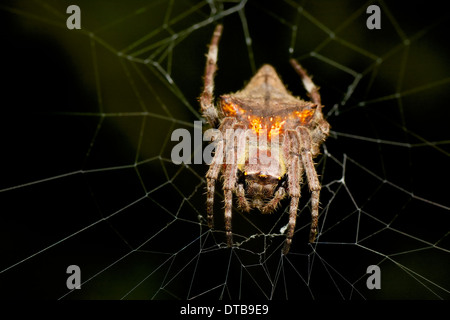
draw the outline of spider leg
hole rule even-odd
[[[214,203],[215,183],[222,168],[222,161],[221,156],[223,159],[223,140],[219,140],[216,148],[214,157],[208,171],[206,175],[207,183],[207,220],[209,228],[213,230],[214,226],[213,211]]]
[[[300,141],[301,151],[300,149],[301,160],[306,173],[307,178],[309,187],[311,192],[311,205],[312,209],[311,212],[312,218],[309,241],[310,243],[314,242],[317,234],[318,224],[318,217],[319,201],[321,186],[318,179],[317,173],[315,169],[313,160],[311,152],[311,137],[309,132],[307,128],[299,126],[301,127],[297,127],[298,136]]]
[[[280,186],[276,192],[275,192],[274,196],[261,210],[262,213],[265,214],[272,212],[275,210],[281,200],[286,196],[286,192],[285,188],[281,187]]]
[[[297,60],[292,58],[290,61],[291,65],[300,76],[302,80],[303,84],[303,85],[310,95],[311,98],[314,103],[320,108],[321,104],[321,98],[319,93],[319,89],[314,83],[311,78],[307,73],[305,69],[299,64]]]
[[[298,137],[300,143],[301,149],[300,151],[302,164],[306,172],[309,187],[311,191],[312,220],[311,225],[310,235],[309,239],[310,243],[314,242],[317,234],[318,222],[319,197],[321,188],[313,162],[313,157],[319,153],[318,144],[325,140],[328,135],[329,129],[329,125],[323,118],[321,112],[315,112],[315,115],[317,123],[317,128],[310,134],[307,128],[301,126],[297,127]],[[294,59],[290,59],[290,63],[301,78],[305,88],[308,92],[314,104],[316,104],[318,109],[320,110],[322,106],[318,87],[314,83],[303,67]]]
[[[224,140],[222,134],[217,140],[217,144],[215,149],[215,153],[209,168],[206,175],[207,183],[207,220],[209,228],[214,229],[213,209],[214,203],[215,183],[223,167],[224,153]],[[229,128],[233,126],[234,120],[229,118],[225,118],[219,128],[220,132],[225,132]]]
[[[238,184],[236,194],[237,194],[238,204],[241,210],[245,212],[249,212],[250,210],[250,205],[245,195],[245,190],[243,184]]]
[[[232,227],[231,220],[232,222],[232,190],[226,189],[224,190],[225,200],[225,228],[227,241],[227,245],[228,247],[232,247],[233,242]]]
[[[311,78],[303,67],[294,59],[290,59],[291,64],[295,70],[300,76],[302,80],[303,85],[308,92],[312,100],[315,105],[316,111],[320,111],[322,107],[321,102],[321,97],[319,93],[319,89],[314,83]],[[312,147],[311,151],[314,157],[319,153],[319,147],[321,143],[325,140],[329,133],[330,127],[329,123],[323,118],[322,112],[315,112],[314,116],[316,124],[317,125],[311,134]]]
[[[241,132],[245,130],[245,126],[241,125],[235,125],[235,129],[242,130],[242,131],[237,131],[238,137],[238,146],[236,151],[238,167],[245,164],[245,159],[244,155],[246,154],[247,140],[247,135],[248,131]],[[235,190],[237,197],[238,205],[241,210],[245,212],[250,212],[251,208],[245,193],[245,182],[243,183],[238,183]]]
[[[296,223],[299,199],[300,199],[300,184],[302,179],[303,171],[303,167],[301,164],[299,157],[299,142],[296,131],[290,130],[287,133],[289,137],[290,150],[288,172],[288,188],[291,199],[289,214],[289,220],[285,244],[282,252],[285,256],[289,252],[295,228]]]
[[[216,27],[212,37],[208,52],[205,70],[204,83],[204,88],[202,93],[200,97],[200,103],[202,112],[205,118],[212,127],[216,127],[219,119],[217,111],[213,104],[214,76],[217,68],[218,45],[222,32],[223,27],[220,23]]]
[[[233,129],[229,134],[227,131],[226,140],[226,164],[224,176],[225,177],[223,186],[225,199],[225,228],[227,240],[227,244],[230,248],[233,244],[232,227],[232,197],[233,193],[237,188],[237,178],[238,162],[241,154],[245,149],[245,131],[243,125],[235,125],[231,128]]]
[[[236,178],[237,166],[236,161],[232,161],[234,162],[230,164],[226,164],[224,184],[223,186],[225,199],[225,217],[224,215],[225,223],[225,227],[227,242],[227,246],[231,247],[233,243],[232,228],[232,195],[236,185]],[[232,156],[229,154],[234,153],[233,149],[228,151],[229,156]]]

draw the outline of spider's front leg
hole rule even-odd
[[[297,127],[298,137],[301,148],[300,152],[301,156],[301,160],[306,173],[311,194],[312,219],[309,243],[314,242],[317,235],[318,220],[319,197],[321,188],[313,162],[313,157],[319,153],[319,145],[325,140],[329,133],[330,125],[323,117],[321,110],[322,106],[318,87],[314,83],[306,71],[294,58],[289,61],[301,78],[304,86],[308,92],[313,102],[317,105],[317,109],[315,113],[315,120],[317,123],[317,128],[310,133],[307,128],[301,126]]]
[[[220,24],[216,26],[216,27],[212,37],[208,52],[205,70],[204,83],[204,88],[202,93],[200,97],[200,102],[201,108],[203,115],[208,122],[212,126],[210,127],[216,128],[219,122],[219,119],[217,111],[214,105],[213,90],[214,92],[214,78],[217,67],[218,45],[222,32],[223,26]]]
[[[312,218],[309,241],[310,243],[314,242],[318,232],[318,216],[319,202],[321,186],[318,179],[317,173],[315,169],[311,151],[312,146],[310,133],[307,128],[299,126],[297,130],[301,148],[300,150],[301,160],[306,173],[307,178],[310,191],[311,191],[311,214]]]
[[[283,255],[285,255],[289,252],[293,237],[296,223],[299,199],[300,199],[300,185],[302,178],[303,172],[303,168],[300,161],[299,156],[299,142],[297,136],[297,132],[292,130],[287,131],[289,144],[288,145],[289,155],[288,178],[288,188],[291,199],[289,214],[289,220],[285,244],[283,248]]]
[[[246,198],[244,186],[243,184],[239,184],[238,183],[236,192],[238,204],[240,209],[245,212],[250,212],[250,205],[247,199]]]
[[[225,178],[223,186],[224,191],[225,213],[224,217],[225,221],[225,227],[227,242],[227,246],[231,247],[233,243],[232,230],[232,200],[233,190],[235,190],[236,184],[236,177],[237,165],[235,162],[230,164],[226,164],[226,168],[224,174]],[[234,153],[234,150],[229,150],[228,154]]]
[[[232,200],[233,192],[239,190],[237,184],[238,161],[241,157],[241,152],[245,151],[245,131],[243,126],[239,125],[234,125],[229,136],[227,133],[226,144],[226,166],[224,176],[225,177],[223,187],[225,200],[225,227],[227,240],[227,244],[230,248],[233,244],[232,229]]]
[[[207,217],[208,227],[213,230],[214,226],[214,220],[213,213],[215,188],[215,184],[222,167],[223,153],[223,141],[222,139],[217,142],[217,144],[214,157],[211,163],[208,171],[206,175],[207,183],[207,201],[206,199],[207,207]]]
[[[285,188],[281,187],[279,187],[277,191],[275,193],[273,198],[261,209],[261,213],[265,214],[273,212],[277,207],[282,199],[286,196],[286,192]]]
[[[228,129],[233,127],[234,120],[230,118],[225,118],[222,122],[219,128],[221,135],[215,140],[217,143],[215,150],[214,156],[211,163],[206,175],[207,183],[207,220],[209,228],[213,229],[214,225],[213,211],[214,204],[215,184],[218,177],[222,169],[224,161],[224,137],[223,133]]]

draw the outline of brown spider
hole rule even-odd
[[[222,138],[216,140],[216,151],[207,173],[207,219],[209,227],[213,229],[213,211],[215,184],[221,172],[224,178],[223,188],[225,200],[225,226],[228,247],[233,245],[231,224],[233,191],[236,195],[239,208],[246,213],[252,208],[257,208],[263,213],[272,213],[286,194],[290,196],[289,222],[283,254],[288,254],[295,228],[303,173],[305,172],[311,193],[312,219],[309,241],[314,242],[317,234],[320,185],[313,160],[319,153],[319,148],[329,134],[329,123],[323,118],[321,100],[318,89],[306,72],[295,59],[291,59],[290,63],[299,75],[312,101],[305,101],[290,94],[281,81],[273,67],[269,65],[263,65],[242,91],[220,96],[220,112],[215,108],[213,95],[214,85],[214,76],[217,66],[218,43],[222,33],[223,26],[217,24],[208,50],[204,82],[204,89],[200,97],[201,110],[208,123],[222,133]],[[246,141],[246,131],[252,132],[261,139],[263,134],[271,151]],[[275,161],[262,161],[261,156],[264,150],[268,154],[276,154]],[[237,132],[231,140],[225,133],[231,129]],[[235,137],[238,145],[245,148],[234,147]],[[233,146],[227,148],[227,142]]]

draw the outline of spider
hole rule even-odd
[[[295,228],[303,174],[305,173],[311,194],[311,211],[312,219],[309,240],[312,244],[317,236],[319,200],[321,186],[315,168],[313,160],[319,153],[319,148],[328,136],[330,124],[323,118],[321,100],[317,87],[305,70],[294,58],[289,61],[300,77],[311,101],[305,101],[289,93],[272,66],[266,64],[262,66],[243,89],[237,92],[220,96],[220,108],[214,107],[214,78],[217,67],[218,44],[224,27],[218,23],[213,34],[207,55],[204,79],[204,88],[199,99],[203,116],[212,127],[217,129],[226,137],[227,130],[238,132],[231,141],[225,138],[217,139],[216,151],[206,175],[207,185],[207,216],[208,226],[213,229],[213,210],[215,187],[218,177],[222,173],[225,208],[225,228],[228,247],[234,243],[231,229],[233,192],[236,196],[238,207],[242,212],[248,212],[253,208],[258,209],[263,214],[275,211],[281,200],[290,195],[289,221],[282,253],[285,255],[289,252]],[[278,155],[269,163],[261,161],[262,147],[251,144],[245,138],[245,131],[253,132],[258,137],[265,138],[272,154]],[[244,148],[226,147],[235,138]],[[223,160],[232,152],[227,162]]]

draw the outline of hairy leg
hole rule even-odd
[[[205,118],[212,127],[217,127],[219,121],[218,114],[213,102],[214,80],[215,73],[217,68],[218,45],[222,32],[223,26],[219,24],[216,27],[212,37],[208,52],[205,70],[204,83],[204,89],[200,97],[200,101],[201,109]]]
[[[281,200],[286,196],[286,192],[285,188],[281,187],[275,192],[275,193],[273,198],[262,208],[261,212],[264,214],[266,214],[274,211],[278,205]]]
[[[213,210],[214,203],[215,185],[217,179],[223,168],[225,143],[224,144],[223,133],[216,141],[217,143],[214,156],[206,175],[207,183],[207,217],[208,225],[211,229],[214,227]],[[227,129],[232,127],[234,123],[234,120],[230,118],[225,118],[220,127],[220,132],[225,132]]]
[[[308,129],[301,127],[297,128],[298,135],[300,139],[300,150],[301,160],[306,173],[307,178],[310,191],[311,191],[311,211],[312,219],[311,226],[309,242],[314,242],[318,231],[318,216],[319,202],[321,186],[318,179],[317,173],[315,169],[314,164],[311,153],[311,138]]]
[[[236,193],[237,197],[238,204],[239,208],[245,212],[249,212],[250,210],[250,205],[247,199],[246,199],[244,187],[242,184],[238,184]]]
[[[283,254],[285,255],[289,252],[295,230],[297,215],[299,199],[300,199],[300,185],[303,173],[303,168],[300,161],[299,156],[299,143],[296,131],[290,131],[286,132],[289,136],[290,151],[288,173],[288,186],[289,194],[291,198],[289,213],[289,222],[287,231],[286,240],[283,250]]]
[[[223,158],[223,140],[219,140],[217,145],[214,157],[208,171],[206,175],[207,183],[207,220],[209,228],[214,229],[214,220],[213,213],[215,188],[215,184],[218,177],[221,171],[222,167],[222,162],[220,158]]]
[[[227,244],[230,248],[233,244],[232,233],[232,195],[235,190],[239,191],[239,187],[237,183],[238,162],[243,152],[245,152],[245,131],[242,125],[235,124],[231,126],[233,130],[231,134],[226,134],[226,144],[225,149],[227,154],[226,157],[226,161],[223,186],[225,198],[225,227],[227,240]],[[240,205],[248,205],[245,198],[245,194],[243,200],[241,193]]]
[[[314,83],[311,78],[307,73],[305,69],[300,65],[296,59],[290,59],[290,62],[292,66],[295,70],[300,76],[304,86],[310,95],[313,102],[320,107],[321,105],[321,98],[319,93],[319,89]]]

